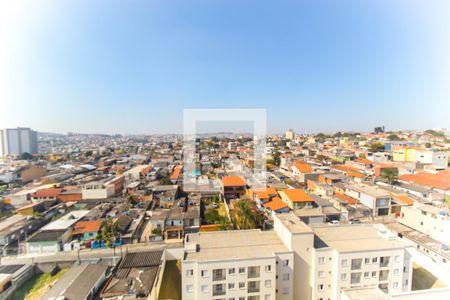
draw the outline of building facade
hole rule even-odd
[[[37,132],[32,130],[29,128],[19,128],[5,129],[0,129],[0,157],[4,156],[13,155],[20,155],[26,152],[32,154],[38,153]]]

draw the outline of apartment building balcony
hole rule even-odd
[[[259,278],[260,276],[260,267],[258,266],[256,267],[248,267],[248,278]]]
[[[380,266],[381,268],[388,267],[390,262],[390,257],[386,256],[388,257],[381,257],[380,260]]]
[[[351,262],[351,270],[360,270],[362,265],[362,259],[352,259]]]
[[[379,281],[384,281],[388,280],[389,274],[389,270],[381,270],[379,273]]]
[[[213,287],[213,296],[221,296],[226,294],[226,291],[225,284],[214,284]]]
[[[258,281],[251,281],[249,282],[248,283],[248,288],[247,292],[250,293],[255,293],[260,292],[260,282]]]
[[[226,269],[217,269],[213,270],[213,281],[219,281],[226,280]]]

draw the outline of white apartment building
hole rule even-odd
[[[292,214],[277,214],[274,218],[274,229],[287,246],[294,251],[294,299],[314,299],[318,300],[331,299],[340,299],[341,291],[344,290],[365,287],[377,287],[390,294],[398,294],[402,292],[410,291],[412,280],[412,262],[406,245],[382,226],[357,224],[353,225],[321,225],[317,224],[308,227]]]
[[[425,234],[434,239],[446,245],[450,245],[450,211],[429,205],[418,205],[416,206],[405,206],[401,208],[401,214],[398,220],[400,223],[413,229]]]
[[[350,184],[345,187],[345,194],[358,200],[364,205],[371,209],[374,217],[378,216],[382,216],[389,215],[391,211],[391,198],[390,194],[386,191],[379,188],[375,186],[371,186],[363,184]]]
[[[288,300],[296,299],[293,295],[293,251],[287,248],[274,231],[248,230],[238,231],[204,232],[189,234],[185,237],[185,253],[182,262],[182,300],[274,300]]]
[[[0,129],[0,157],[10,155],[20,155],[26,152],[32,154],[38,153],[37,136],[37,132],[32,130],[29,128],[19,128],[7,129]]]
[[[436,168],[441,169],[447,169],[448,167],[448,154],[447,152],[439,151],[423,150],[425,151],[417,151],[416,154],[415,161],[425,164],[430,164]]]

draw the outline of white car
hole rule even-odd
[[[336,220],[333,220],[328,223],[330,225],[339,225],[340,223],[340,222]]]

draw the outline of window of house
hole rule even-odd
[[[347,280],[347,274],[346,273],[342,273],[341,276],[341,280],[343,281]]]
[[[378,262],[378,258],[376,257],[375,256],[372,260],[372,264],[373,262],[374,264]]]
[[[324,285],[323,284],[319,284],[318,286],[318,290],[321,291],[325,290],[324,289]]]
[[[265,268],[266,273],[267,272],[271,272],[271,265],[266,265]]]
[[[186,272],[186,276],[191,277],[193,276],[193,269],[188,269]]]
[[[399,275],[399,269],[394,269],[394,275],[397,276]]]
[[[319,270],[318,275],[319,278],[323,278],[325,276],[325,272],[324,271],[320,271]]]
[[[365,258],[364,263],[366,264],[370,264],[370,258]]]
[[[393,285],[394,290],[395,289],[398,288],[398,282],[394,282]]]
[[[289,260],[287,259],[288,260],[284,260],[283,263],[284,266],[288,266],[289,264]]]
[[[372,271],[372,277],[376,277],[377,275],[377,271]]]
[[[234,289],[235,288],[235,284],[233,283],[228,283],[228,289]]]
[[[345,259],[341,261],[341,267],[347,267],[348,265],[348,261]]]
[[[271,280],[265,280],[265,286],[266,288],[270,288],[271,286]]]
[[[285,281],[289,280],[290,276],[289,275],[291,274],[287,273],[283,273],[283,280]]]
[[[324,264],[325,262],[325,257],[319,257],[318,262],[320,264]]]
[[[186,291],[190,293],[193,292],[193,284],[190,284],[186,285]]]
[[[239,288],[241,289],[245,288],[245,282],[239,282]]]
[[[400,262],[400,255],[396,255],[394,258],[395,262]]]
[[[202,270],[201,272],[201,276],[204,277],[208,277],[208,270]]]
[[[271,300],[271,295],[270,294],[266,294],[264,298],[264,300]]]
[[[239,269],[239,273],[242,274],[246,273],[245,272],[245,267],[240,267]]]
[[[234,275],[235,273],[235,268],[229,268],[228,271],[229,276],[230,275]]]
[[[370,272],[364,272],[364,278],[366,278],[370,277]]]
[[[284,287],[282,290],[282,294],[286,295],[289,294],[289,288],[288,287]]]

